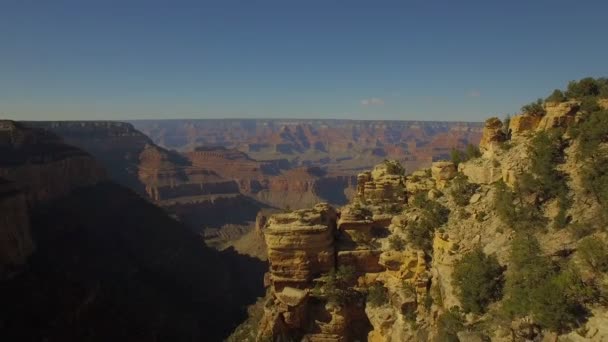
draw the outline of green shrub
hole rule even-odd
[[[570,232],[575,239],[580,239],[590,235],[594,233],[595,229],[592,224],[588,224],[577,222],[578,223],[573,223],[568,225],[567,227]]]
[[[456,166],[462,162],[466,161],[466,155],[464,152],[454,148],[452,148],[452,150],[450,152],[450,158],[451,160]]]
[[[386,165],[388,173],[394,175],[399,175],[403,176],[405,173],[405,169],[398,160],[384,160],[384,164]]]
[[[569,82],[565,95],[569,98],[575,99],[579,99],[588,96],[595,96],[599,95],[601,85],[602,81],[589,77],[582,79],[578,81],[573,81]]]
[[[336,303],[341,305],[349,301],[355,295],[354,291],[349,289],[350,284],[354,281],[356,273],[355,272],[355,268],[351,266],[341,266],[337,269],[339,270],[333,269],[328,273],[321,276],[322,281],[317,284],[313,291],[317,295],[326,297],[328,302]]]
[[[502,130],[503,134],[507,137],[508,141],[510,138],[510,132],[509,128],[511,119],[511,115],[510,114],[506,114],[502,121]]]
[[[523,198],[522,192],[519,185],[516,186],[516,192],[511,191],[507,185],[501,181],[495,182],[495,190],[494,205],[495,211],[502,222],[509,226],[516,231],[527,231],[546,225],[545,219],[537,206],[527,203]],[[524,180],[526,179],[524,174]]]
[[[429,251],[432,247],[432,237],[436,229],[448,222],[449,210],[437,202],[427,199],[425,193],[416,194],[411,205],[420,209],[420,216],[418,220],[410,222],[403,228],[407,236],[407,239],[414,247]]]
[[[457,205],[462,206],[468,205],[471,197],[476,191],[479,185],[473,184],[468,182],[468,177],[461,173],[458,173],[452,181],[452,185],[450,190],[450,194],[452,198]]]
[[[397,235],[392,235],[389,239],[389,245],[392,250],[400,251],[404,251],[406,243],[404,239]]]
[[[512,317],[519,317],[532,316],[537,323],[543,328],[552,330],[559,333],[574,327],[588,314],[582,304],[593,299],[594,291],[582,282],[577,272],[571,268],[560,269],[557,265],[552,264],[549,258],[542,255],[538,242],[533,236],[520,234],[512,241],[511,250],[511,258],[505,284],[503,310]]]
[[[481,156],[481,152],[477,146],[472,144],[468,144],[463,151],[453,148],[450,152],[450,160],[457,166],[461,163],[473,159],[477,158]]]
[[[555,89],[552,94],[545,99],[546,102],[556,102],[558,103],[566,101],[567,99],[563,92],[560,90],[559,89]]]
[[[596,97],[587,96],[582,99],[580,105],[580,110],[586,113],[592,113],[600,110],[602,108],[600,108]]]
[[[356,270],[354,266],[346,265],[340,265],[337,270],[335,274],[335,276],[338,282],[342,284],[347,285],[353,282],[355,278],[356,274]]]
[[[384,305],[388,302],[388,290],[380,283],[376,282],[368,288],[367,301],[371,306],[376,307]]]
[[[533,190],[533,192],[540,192],[545,198],[556,198],[560,193],[568,191],[566,182],[567,178],[565,174],[557,170],[556,166],[564,161],[564,149],[566,145],[565,141],[562,139],[563,131],[559,129],[548,131],[542,131],[536,134],[532,140],[529,149],[531,166],[530,170],[538,182],[538,188]]]
[[[502,278],[502,268],[498,262],[497,258],[493,255],[488,256],[479,247],[467,254],[455,264],[453,276],[453,283],[458,290],[458,295],[462,304],[462,307],[465,312],[471,312],[478,314],[485,312],[488,304],[496,300],[500,299],[501,295],[503,279]]]
[[[457,336],[457,332],[464,330],[464,317],[459,308],[455,306],[450,309],[449,311],[445,312],[438,317],[438,341],[447,342],[458,342],[459,340]]]
[[[583,261],[592,269],[597,272],[608,272],[608,249],[602,241],[597,239],[593,237],[587,237],[579,242],[577,252],[580,256]]]
[[[601,148],[602,143],[608,142],[608,111],[600,110],[589,114],[585,120],[574,128],[572,134],[578,139],[579,143],[578,157],[582,162],[583,166],[582,171],[582,183],[586,191],[592,194],[602,207],[604,212],[608,212],[608,154],[605,150]]]
[[[469,160],[474,159],[480,157],[481,155],[481,153],[477,145],[469,144],[466,146],[465,153],[468,161]]]
[[[542,99],[538,99],[537,101],[523,106],[521,109],[522,112],[529,115],[536,116],[543,116],[547,113],[543,105],[543,101]]]
[[[532,301],[531,292],[541,286],[549,279],[554,276],[555,272],[548,259],[542,256],[538,242],[533,236],[526,234],[518,234],[511,244],[511,251],[509,267],[505,284],[505,299],[503,302],[503,309],[512,316],[524,316],[531,311]]]

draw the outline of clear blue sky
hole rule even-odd
[[[93,0],[0,0],[0,116],[16,119],[112,119],[258,117],[457,120],[481,120],[491,115],[517,111],[521,105],[564,85],[570,80],[590,76],[608,76],[608,29],[607,23],[608,1],[490,1],[276,0],[211,1]]]

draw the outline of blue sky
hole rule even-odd
[[[28,120],[55,119],[235,118],[324,118],[477,121],[489,116],[516,112],[522,105],[565,85],[570,80],[590,76],[608,76],[608,31],[605,16],[608,11],[608,1],[452,1],[312,0],[130,1],[0,0],[0,117]]]

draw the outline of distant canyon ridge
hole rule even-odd
[[[258,212],[265,209],[306,208],[320,201],[342,206],[352,198],[357,183],[356,176],[361,170],[369,169],[385,159],[398,159],[411,172],[430,165],[432,161],[448,158],[451,148],[463,149],[468,143],[479,144],[482,132],[483,124],[467,122],[312,120],[248,119],[212,119],[208,120],[149,120],[125,122],[104,122],[100,121],[30,122],[25,124],[49,130],[63,138],[65,142],[89,153],[104,166],[113,180],[134,190],[207,238],[209,243],[214,239],[225,242],[241,235],[251,227]]]

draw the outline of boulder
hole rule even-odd
[[[497,144],[506,140],[506,137],[502,129],[503,125],[501,120],[495,117],[486,120],[483,131],[481,140],[479,144],[479,149],[483,152],[493,151]]]
[[[444,188],[447,184],[447,182],[455,177],[457,173],[456,165],[452,162],[448,161],[439,161],[432,163],[431,171],[432,176],[435,180],[438,188]]]

